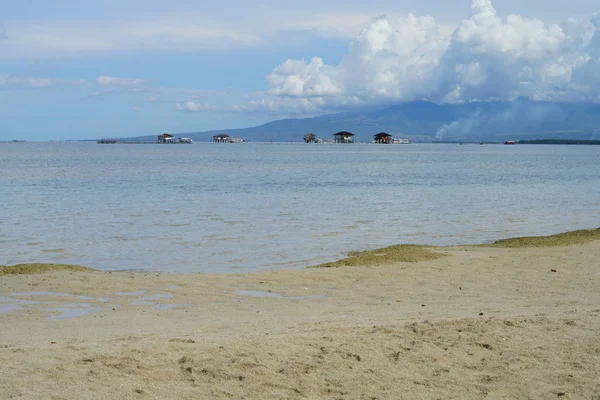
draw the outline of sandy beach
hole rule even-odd
[[[506,243],[502,245],[417,248],[416,258],[387,257],[396,250],[357,255],[354,261],[333,263],[327,268],[310,268],[242,274],[179,274],[58,270],[36,274],[0,274],[0,399],[45,399],[527,399],[600,399],[600,242],[595,231],[586,240]]]

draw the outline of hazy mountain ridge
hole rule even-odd
[[[582,103],[560,103],[536,102],[525,99],[519,99],[509,102],[499,101],[440,105],[424,101],[407,103],[367,112],[348,112],[301,119],[285,119],[273,121],[263,125],[241,129],[225,129],[201,132],[178,133],[177,135],[190,137],[197,141],[210,141],[215,134],[224,133],[251,141],[301,141],[304,134],[311,132],[324,139],[331,139],[334,132],[345,130],[355,133],[357,141],[371,141],[374,134],[383,131],[395,136],[421,141],[456,141],[540,139],[600,139],[600,104]],[[142,138],[154,138],[153,135]]]

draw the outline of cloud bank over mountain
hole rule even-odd
[[[327,65],[320,56],[309,60],[287,60],[277,67],[267,76],[268,90],[263,98],[238,108],[245,111],[260,110],[283,114],[312,114],[370,106],[382,106],[419,100],[425,100],[440,104],[450,104],[505,100],[509,101],[522,97],[537,101],[564,102],[600,102],[600,12],[583,21],[569,19],[561,24],[548,25],[538,19],[512,15],[501,19],[490,0],[472,0],[471,14],[449,35],[442,34],[440,26],[433,17],[409,15],[399,18],[378,17],[367,26],[350,45],[349,50],[338,65]],[[472,124],[477,118],[465,120],[464,125]]]

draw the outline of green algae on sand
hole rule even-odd
[[[58,272],[63,271],[76,272],[95,271],[94,269],[77,265],[59,264],[29,263],[31,264],[21,264],[10,266],[0,266],[0,276],[5,275],[35,274],[50,272]]]
[[[549,236],[527,237],[510,238],[497,241],[489,245],[483,245],[487,247],[508,248],[546,247],[555,247],[585,244],[593,241],[600,240],[600,228],[596,229],[580,230],[562,233]]]
[[[334,268],[350,266],[363,266],[367,267],[394,263],[399,262],[409,262],[414,263],[429,260],[434,260],[445,256],[444,254],[438,253],[430,250],[431,247],[415,245],[396,245],[385,248],[361,252],[357,252],[349,253],[349,257],[338,261],[326,263],[315,266],[315,268]]]

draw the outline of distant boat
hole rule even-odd
[[[408,139],[395,138],[392,140],[392,144],[411,144],[410,140]]]
[[[178,141],[179,143],[192,144],[193,142],[194,141],[190,138],[184,137],[180,137]]]
[[[508,145],[516,145],[517,142],[515,141],[505,141],[505,143],[503,144]]]

